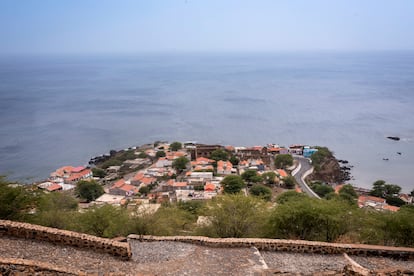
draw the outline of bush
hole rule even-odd
[[[292,166],[293,164],[293,157],[289,154],[280,154],[275,157],[275,166],[280,169],[284,168],[288,166]]]
[[[75,187],[75,192],[80,198],[84,199],[88,202],[95,200],[103,194],[104,194],[104,190],[102,186],[95,181],[93,180],[88,181],[84,180],[82,180],[77,183],[76,189]]]
[[[209,217],[210,224],[199,228],[199,234],[214,237],[220,237],[224,238],[231,237],[237,238],[250,237],[259,237],[263,236],[265,223],[267,215],[267,209],[263,200],[252,197],[247,197],[241,194],[234,195],[229,195],[219,196],[208,202],[205,215]]]
[[[228,175],[230,176],[226,176],[222,181],[221,184],[223,187],[225,193],[232,194],[239,193],[243,187],[244,188],[246,186],[243,180],[240,176],[234,175]]]
[[[267,201],[270,201],[272,196],[272,192],[271,189],[265,186],[261,185],[255,185],[251,187],[250,192],[253,195]]]

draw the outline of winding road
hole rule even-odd
[[[306,183],[304,179],[310,174],[313,172],[313,168],[310,163],[308,159],[302,156],[294,156],[294,159],[298,161],[298,167],[294,170],[292,172],[292,176],[294,176],[297,182],[300,186],[302,190],[302,191],[306,192],[309,196],[314,197],[321,199],[320,198]]]

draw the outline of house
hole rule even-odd
[[[281,147],[272,147],[267,149],[268,153],[274,156],[274,155],[281,154],[288,154],[289,152],[287,148]]]
[[[216,191],[216,187],[213,183],[209,182],[204,186],[204,191],[211,192],[212,192]]]
[[[172,166],[173,161],[171,160],[166,157],[160,157],[154,165],[157,168],[169,167]]]
[[[83,170],[76,172],[71,173],[67,178],[64,178],[64,182],[68,184],[73,184],[81,180],[83,180],[92,179],[93,175],[92,171],[89,169],[83,169]]]
[[[140,180],[141,184],[142,184],[146,186],[153,184],[157,181],[157,179],[153,177],[144,177]]]
[[[217,174],[227,175],[231,174],[235,172],[235,170],[233,170],[233,166],[231,162],[229,161],[225,161],[219,160],[217,163]]]
[[[187,147],[187,148],[190,152],[192,161],[193,160],[196,159],[199,157],[204,157],[208,158],[211,157],[211,153],[216,150],[219,149],[223,149],[223,146],[219,145],[210,145],[200,144],[196,144],[191,147]]]
[[[295,144],[296,145],[291,145],[288,150],[290,154],[302,155],[303,154],[303,150],[304,146],[303,145]]]
[[[314,153],[318,151],[318,149],[311,148],[307,146],[305,146],[303,150],[303,156],[306,158],[310,158]]]
[[[200,166],[204,166],[213,165],[215,162],[215,160],[209,159],[204,157],[200,157],[198,158],[194,161],[191,162],[191,166],[193,167]]]
[[[288,175],[286,171],[282,169],[277,169],[276,172],[279,176],[281,179],[286,178]]]
[[[190,188],[187,182],[183,181],[181,182],[177,182],[173,179],[171,179],[165,183],[167,184],[161,187],[164,192],[167,191],[184,190],[189,190]]]
[[[394,212],[396,212],[400,210],[400,207],[390,205],[386,204],[388,205],[383,206],[383,210]]]
[[[382,198],[371,196],[366,196],[362,195],[358,197],[358,205],[360,208],[367,207],[371,207],[378,210],[379,209],[383,209],[383,207],[388,204],[386,204],[386,200]]]
[[[54,183],[53,184],[47,187],[46,190],[50,192],[59,191],[57,190],[62,190],[62,186],[58,184]]]
[[[102,195],[93,202],[96,204],[106,204],[117,205],[121,205],[121,204],[125,198],[125,196],[121,195],[116,195],[104,193],[103,195]]]
[[[117,181],[109,188],[109,193],[113,195],[131,196],[136,194],[139,192],[137,187],[126,183],[127,182],[123,179],[121,179]]]
[[[141,180],[142,179],[144,178],[144,173],[142,172],[138,172],[138,173],[134,175],[134,176],[131,180],[131,184],[134,185],[138,186],[139,184],[140,186]]]
[[[406,203],[409,204],[413,203],[413,197],[407,194],[401,194],[400,193],[399,198],[402,200]]]

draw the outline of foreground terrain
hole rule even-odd
[[[301,274],[342,274],[343,267],[349,263],[343,255],[330,255],[306,254],[283,252],[261,252],[254,248],[213,248],[175,242],[147,242],[131,241],[132,261],[124,261],[110,255],[72,247],[66,247],[49,243],[4,236],[0,238],[0,257],[7,258],[23,259],[47,263],[75,272],[85,272],[89,274],[102,275],[110,273],[117,275],[248,275]],[[351,256],[356,262],[368,269],[375,270],[398,268],[414,271],[414,261],[402,261],[385,258],[373,257],[357,257]]]

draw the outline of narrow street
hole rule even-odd
[[[295,178],[295,179],[300,186],[302,190],[310,196],[313,197],[320,198],[306,183],[304,179],[311,173],[313,168],[310,163],[308,159],[301,156],[295,156],[294,159],[299,162],[300,167],[298,171],[295,170],[296,173],[292,174]]]

